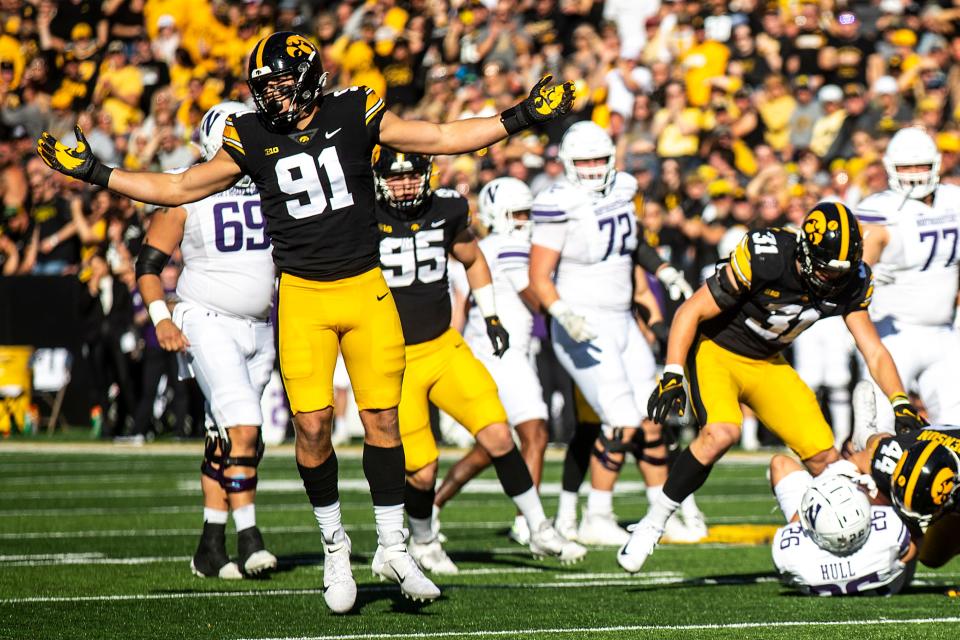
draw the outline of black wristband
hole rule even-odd
[[[529,127],[532,123],[527,116],[522,107],[523,103],[519,103],[501,113],[500,119],[508,134],[512,135]]]
[[[97,161],[95,162],[88,181],[92,184],[104,187],[108,186],[109,179],[113,171],[113,169]]]

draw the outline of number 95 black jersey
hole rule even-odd
[[[383,101],[368,87],[350,87],[324,96],[315,115],[306,128],[288,133],[275,133],[266,128],[254,112],[228,117],[223,134],[223,147],[245,174],[251,175],[259,190],[268,233],[273,243],[273,258],[280,271],[312,280],[327,281],[356,276],[378,265],[374,186],[370,160],[373,147],[379,142],[379,126],[385,110]]]
[[[380,233],[380,261],[384,276],[392,292],[399,313],[406,345],[418,344],[438,337],[451,326],[451,304],[447,271],[447,256],[451,251],[456,238],[470,225],[468,201],[455,191],[448,189],[438,189],[430,195],[419,213],[414,217],[395,212],[381,202],[377,201],[376,212]]]
[[[736,305],[700,325],[700,333],[733,353],[755,359],[767,359],[781,352],[801,333],[819,319],[868,309],[873,291],[872,275],[868,266],[862,263],[857,274],[846,288],[832,300],[819,299],[807,290],[800,279],[797,266],[798,235],[791,229],[772,228],[747,233],[730,256],[729,263],[742,293]]]

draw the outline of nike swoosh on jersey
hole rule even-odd
[[[341,131],[342,127],[338,128],[332,132],[328,131],[325,132],[325,138],[328,139],[332,138],[334,136]]]
[[[377,300],[380,301],[381,301],[390,293],[388,292],[386,293],[385,293],[381,296],[377,296]]]
[[[446,220],[447,219],[440,219],[442,220],[437,220],[433,222],[430,224],[431,228],[437,228],[445,224]]]

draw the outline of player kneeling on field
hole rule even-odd
[[[778,454],[770,462],[771,485],[787,524],[776,531],[772,547],[773,560],[784,584],[812,595],[851,595],[869,593],[887,595],[898,593],[909,583],[915,567],[916,547],[906,526],[890,506],[871,506],[869,492],[876,496],[876,487],[869,475],[861,475],[852,464],[837,465],[815,479],[795,459]]]
[[[466,274],[495,356],[501,357],[507,349],[509,337],[497,314],[491,272],[470,226],[468,201],[454,190],[429,188],[433,161],[424,155],[399,153],[383,147],[374,161],[381,267],[396,302],[406,346],[406,365],[399,407],[399,422],[407,475],[405,503],[411,531],[410,553],[423,568],[437,573],[457,573],[457,568],[442,548],[432,521],[439,453],[431,430],[428,409],[430,401],[466,427],[489,455],[504,491],[526,518],[531,532],[529,546],[534,556],[555,556],[565,563],[580,560],[587,550],[561,537],[546,518],[529,470],[513,441],[495,381],[457,331],[451,327],[451,307],[447,271],[447,254],[451,254],[466,267]]]
[[[270,241],[265,232],[258,189],[246,175],[235,186],[182,207],[157,209],[151,219],[144,245],[136,264],[138,283],[163,349],[180,352],[181,370],[196,378],[205,398],[208,430],[201,480],[204,497],[204,527],[199,546],[190,564],[197,576],[236,579],[277,567],[277,558],[266,549],[255,519],[255,491],[257,484],[257,467],[263,455],[261,397],[272,372],[275,355],[272,327],[269,320],[274,287],[274,271]],[[220,104],[207,112],[199,124],[201,155],[207,161],[220,151],[227,118],[250,110],[236,102]],[[172,318],[166,306],[160,272],[179,245],[185,266],[177,284],[178,303]],[[232,509],[238,537],[239,567],[228,559],[225,549],[225,531],[228,509]],[[224,234],[228,224],[232,232]]]

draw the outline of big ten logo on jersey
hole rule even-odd
[[[391,288],[409,286],[416,281],[426,284],[441,280],[445,276],[447,259],[444,244],[444,228],[422,228],[412,236],[402,237],[384,237],[380,244],[381,266],[388,284]]]
[[[634,211],[631,207],[622,202],[618,202],[611,206],[597,209],[597,222],[604,251],[600,260],[605,260],[613,256],[621,256],[630,255],[637,246],[636,219]]]
[[[255,251],[269,249],[271,241],[267,235],[259,198],[251,198],[240,201],[232,200],[217,201],[212,207],[213,215],[199,214],[205,238],[213,238],[216,250],[222,253],[232,253],[242,251]]]

